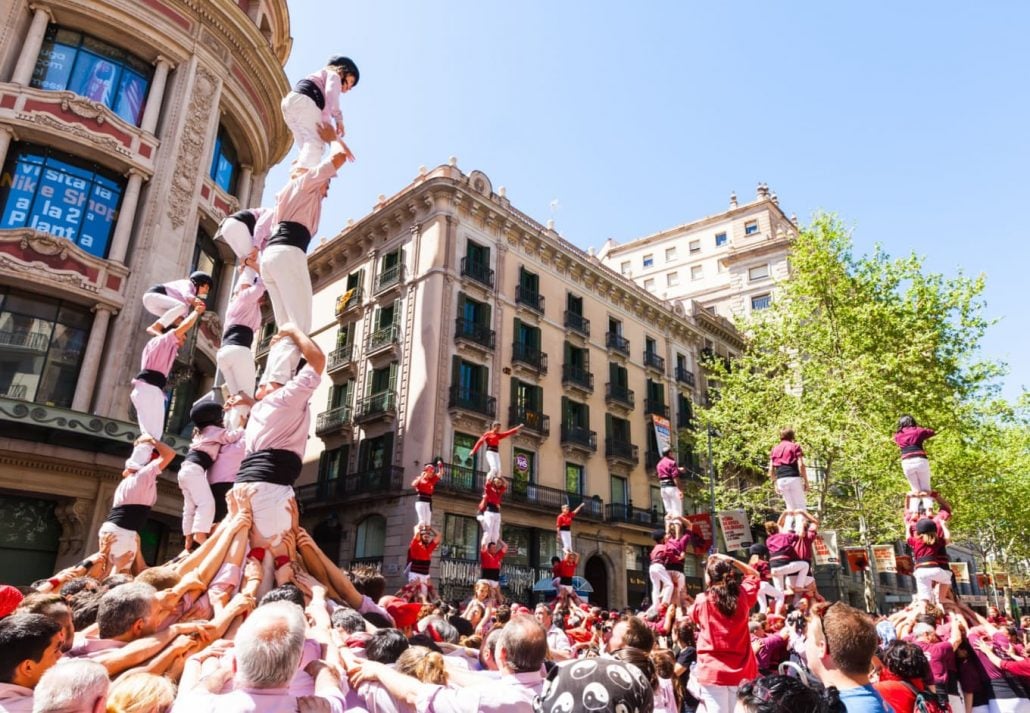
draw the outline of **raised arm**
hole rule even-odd
[[[325,355],[315,342],[312,340],[295,325],[291,323],[287,323],[280,327],[277,337],[282,338],[290,338],[296,345],[309,366],[311,366],[317,373],[321,374],[324,369],[325,363]]]
[[[206,308],[203,302],[199,302],[194,308],[194,309],[180,324],[175,330],[175,333],[180,337],[185,337],[186,333],[196,324],[202,314],[205,312]]]

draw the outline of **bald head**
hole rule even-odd
[[[513,674],[538,671],[543,664],[548,651],[546,631],[536,619],[527,615],[512,616],[503,629],[498,647],[501,657],[502,668]]]

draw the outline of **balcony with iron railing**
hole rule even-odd
[[[396,406],[396,393],[391,391],[385,391],[371,394],[356,401],[354,415],[354,421],[366,421],[395,414]]]
[[[576,517],[580,519],[599,521],[604,518],[603,500],[598,496],[589,497],[576,493],[570,493],[560,489],[519,480],[513,480],[501,501],[552,513],[559,511],[562,504],[568,502],[573,509],[583,502],[585,506]],[[441,480],[436,485],[437,490],[479,499],[482,495],[486,477],[485,472],[452,464],[444,464]]]
[[[562,375],[562,382],[563,386],[577,389],[586,393],[592,393],[594,389],[594,375],[584,367],[573,364],[563,364]]]
[[[569,330],[577,333],[584,337],[590,337],[590,321],[578,313],[568,310],[564,311],[564,326]]]
[[[542,374],[547,373],[547,354],[543,352],[537,347],[527,343],[517,341],[512,344],[513,351],[512,358],[513,363],[521,364],[528,367],[532,370]]]
[[[482,392],[456,385],[452,385],[449,390],[448,409],[459,409],[479,414],[493,419],[496,414],[496,398]]]
[[[677,411],[677,428],[684,429],[693,429],[695,424],[694,423],[693,413],[691,409],[684,409],[682,408]]]
[[[668,418],[669,414],[669,410],[668,405],[661,401],[653,399],[645,399],[645,414],[650,414],[657,415]]]
[[[611,461],[621,462],[631,465],[635,465],[639,462],[638,447],[627,441],[613,438],[606,438],[605,443],[605,457]]]
[[[652,528],[662,523],[662,518],[655,506],[649,510],[635,507],[630,504],[611,503],[605,506],[606,521],[614,523],[623,523]]]
[[[596,452],[597,446],[597,441],[596,432],[589,430],[588,428],[563,424],[561,428],[561,445],[576,448],[590,452]]]
[[[48,350],[50,342],[50,336],[39,332],[3,330],[0,330],[0,348],[18,349],[28,351],[45,353]]]
[[[377,277],[375,290],[377,294],[384,292],[401,284],[403,276],[403,264],[399,263],[391,267],[384,269]]]
[[[675,372],[676,380],[691,387],[695,387],[695,376],[693,372],[681,366],[677,366]]]
[[[630,409],[635,407],[635,392],[626,386],[609,382],[606,385],[605,399],[607,405],[611,406],[615,405]]]
[[[471,259],[468,257],[462,257],[460,265],[460,272],[462,277],[467,277],[487,287],[494,288],[494,270],[487,265],[479,261]]]
[[[482,347],[486,349],[493,349],[495,346],[495,331],[490,329],[488,325],[459,317],[455,321],[455,341],[468,343]]]
[[[298,502],[304,506],[325,505],[344,500],[350,501],[361,497],[388,494],[400,494],[405,491],[404,472],[403,467],[390,465],[355,473],[342,475],[336,478],[321,480],[317,483],[296,487],[295,491]]]
[[[363,302],[363,291],[361,287],[357,287],[346,291],[336,299],[335,314],[338,319],[349,311],[358,306]]]
[[[643,354],[643,360],[645,367],[664,374],[665,370],[665,361],[663,357],[649,350],[645,350]]]
[[[545,438],[549,436],[549,417],[540,411],[514,405],[509,406],[508,421],[508,427],[511,428],[521,423],[524,427],[523,432],[529,432]]]
[[[522,305],[535,312],[542,315],[544,311],[545,298],[538,291],[521,285],[516,286],[516,303]]]
[[[369,335],[367,345],[367,353],[371,355],[376,352],[395,346],[399,340],[399,327],[395,322],[374,331]]]
[[[352,423],[352,409],[349,404],[328,410],[319,414],[316,420],[315,434],[320,437],[341,432],[349,428]]]
[[[327,373],[331,374],[338,370],[354,364],[353,354],[354,352],[354,343],[350,342],[339,346],[330,353],[327,360]]]
[[[624,356],[629,356],[630,352],[630,341],[617,332],[606,332],[606,346],[608,350],[622,354]]]

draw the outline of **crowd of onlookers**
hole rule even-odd
[[[1029,710],[1030,661],[1023,658],[1030,628],[1027,616],[1017,624],[995,610],[982,617],[957,602],[945,601],[943,608],[921,602],[879,620],[842,602],[790,608],[786,615],[755,611],[760,580],[748,565],[721,554],[708,557],[705,591],[667,627],[665,617],[628,610],[613,612],[590,606],[539,604],[532,609],[517,603],[492,604],[484,611],[460,603],[412,603],[385,593],[385,580],[376,571],[319,571],[315,558],[303,556],[278,569],[246,547],[246,513],[236,513],[221,534],[178,560],[131,575],[103,576],[103,553],[30,588],[0,587],[0,712],[20,713],[262,711],[437,711],[530,711],[791,712],[850,711],[1010,713]],[[311,540],[300,529],[295,537],[298,552],[311,555]]]

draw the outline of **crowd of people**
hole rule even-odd
[[[806,509],[808,478],[802,449],[788,428],[770,455],[769,474],[786,507],[744,559],[718,553],[683,513],[680,477],[685,471],[667,448],[656,468],[666,519],[650,555],[651,598],[640,609],[602,610],[577,593],[573,523],[582,506],[564,505],[556,516],[551,595],[535,606],[505,599],[501,574],[508,547],[502,538],[501,507],[509,482],[501,471],[500,443],[520,429],[493,424],[471,450],[484,449],[489,467],[479,505],[481,572],[466,601],[441,601],[431,581],[432,559],[442,537],[432,524],[432,497],[445,465],[437,458],[412,482],[417,522],[408,549],[407,586],[388,594],[383,576],[373,569],[340,570],[301,526],[293,492],[310,427],[309,401],[320,380],[326,357],[310,337],[312,293],[305,255],[332,177],[353,156],[346,145],[338,98],[358,84],[358,67],[347,57],[334,57],[285,96],[281,109],[301,152],[272,207],[242,211],[226,219],[218,232],[239,258],[218,359],[224,399],[205,398],[193,407],[194,437],[177,476],[183,495],[183,551],[168,562],[147,566],[138,537],[157,497],[156,478],[177,456],[163,440],[167,374],[189,331],[201,319],[213,280],[202,272],[150,289],[142,300],[154,317],[131,396],[142,432],[128,457],[93,556],[29,587],[0,586],[0,713],[310,712],[614,712],[905,713],[929,711],[1012,713],[1030,712],[1030,662],[1025,658],[1030,620],[1015,626],[997,611],[984,618],[964,605],[951,590],[946,546],[951,507],[932,487],[924,442],[935,434],[905,415],[895,435],[911,490],[903,510],[919,588],[913,605],[879,620],[842,602],[826,603],[816,588],[811,559],[819,522]],[[260,380],[251,351],[265,293],[279,326]],[[704,589],[692,598],[683,569],[686,557],[704,554]]]

